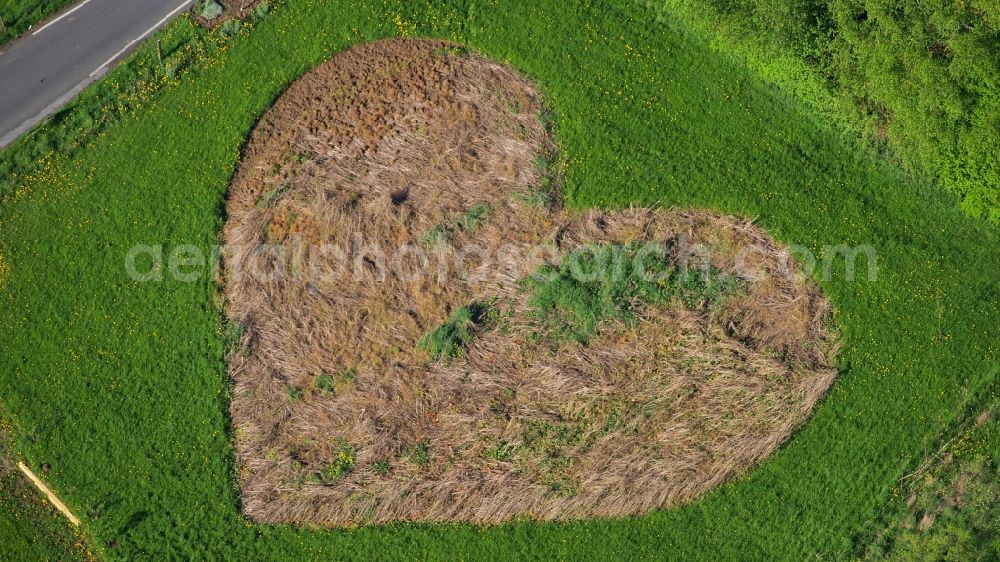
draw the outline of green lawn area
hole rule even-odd
[[[28,28],[58,11],[62,8],[72,3],[72,0],[0,0],[0,17],[4,25],[0,27],[0,45],[16,38],[28,30]]]
[[[51,463],[48,481],[81,519],[102,554],[115,559],[378,559],[645,558],[714,559],[844,557],[876,533],[875,519],[899,479],[936,447],[959,413],[983,403],[1000,370],[1000,269],[997,231],[959,211],[955,200],[933,185],[917,182],[835,132],[814,124],[793,101],[673,22],[657,22],[652,10],[597,1],[487,3],[443,1],[419,8],[408,2],[304,0],[281,5],[247,34],[198,60],[177,85],[169,85],[68,157],[49,152],[30,165],[15,165],[13,186],[0,194],[0,296],[0,398],[22,427],[36,427],[37,442],[25,441],[17,451],[34,464]],[[755,217],[778,238],[822,252],[823,246],[870,244],[880,255],[877,280],[848,282],[841,266],[822,284],[835,304],[844,339],[840,377],[811,420],[780,452],[745,477],[686,507],[637,518],[554,524],[524,522],[486,529],[460,525],[410,525],[332,530],[253,525],[240,515],[229,431],[222,326],[213,278],[205,274],[197,283],[135,283],[125,275],[125,255],[136,244],[213,246],[222,224],[221,207],[244,140],[258,117],[296,76],[351,44],[404,33],[452,38],[516,67],[538,82],[557,114],[558,140],[568,161],[564,192],[567,205],[617,207],[631,204],[704,207]]]

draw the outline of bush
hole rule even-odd
[[[415,464],[422,467],[429,465],[431,460],[428,440],[424,439],[417,442],[409,452],[410,460]]]
[[[862,118],[876,114],[873,125],[880,128],[875,134],[885,134],[909,168],[924,167],[935,173],[944,186],[960,196],[965,211],[1000,223],[1000,158],[996,147],[1000,144],[1000,85],[995,78],[1000,74],[1000,11],[988,9],[981,2],[915,3],[898,0],[831,0],[830,7],[835,23],[836,37],[831,46],[831,71],[844,95],[856,101]]]
[[[224,11],[223,6],[214,0],[203,0],[197,10],[200,15],[207,20],[212,20],[222,15]]]

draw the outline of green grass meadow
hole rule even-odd
[[[988,401],[1000,372],[1000,234],[960,211],[955,200],[934,185],[914,180],[835,131],[817,125],[792,99],[754,77],[743,65],[715,52],[677,21],[658,21],[653,10],[598,1],[560,2],[438,1],[418,7],[409,2],[304,0],[285,4],[217,50],[68,156],[48,151],[32,163],[15,165],[10,187],[0,193],[0,401],[21,427],[37,434],[37,441],[23,440],[17,451],[33,466],[50,463],[49,483],[81,518],[97,553],[115,559],[511,559],[525,557],[569,559],[774,559],[839,558],[855,555],[877,530],[877,518],[901,478],[956,425],[958,415]],[[824,245],[872,245],[879,255],[877,280],[847,281],[842,263],[821,283],[834,302],[844,342],[840,377],[811,420],[778,453],[748,474],[690,505],[637,518],[553,524],[526,521],[494,528],[413,524],[333,530],[254,525],[240,515],[229,429],[222,321],[213,278],[205,273],[196,283],[130,281],[124,257],[137,244],[214,246],[221,228],[224,194],[255,120],[295,78],[348,45],[401,34],[452,38],[519,69],[538,83],[556,113],[557,137],[566,161],[565,200],[571,207],[647,205],[706,207],[753,217],[780,239],[813,249],[821,258]]]

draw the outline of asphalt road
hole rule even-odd
[[[83,0],[33,29],[17,40],[0,48],[0,149],[58,110],[90,83],[99,78],[123,56],[159,27],[191,4],[194,0]]]

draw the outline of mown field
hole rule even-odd
[[[22,440],[18,450],[31,464],[50,463],[48,480],[83,521],[98,553],[117,559],[215,558],[220,559],[392,558],[505,559],[520,556],[584,559],[609,557],[707,559],[844,557],[861,552],[878,531],[878,517],[900,479],[936,448],[960,415],[986,403],[1000,370],[1000,266],[995,259],[997,230],[965,215],[942,189],[913,179],[836,132],[817,125],[796,103],[671,20],[644,8],[601,2],[438,2],[422,8],[402,2],[290,2],[210,53],[70,156],[46,152],[32,162],[11,163],[10,155],[28,153],[23,144],[0,154],[10,171],[0,195],[0,398],[22,428],[32,428],[37,440]],[[213,277],[204,274],[197,283],[129,281],[123,261],[135,244],[214,245],[222,223],[221,207],[244,140],[257,118],[291,80],[347,45],[400,34],[453,38],[521,70],[539,83],[557,113],[558,139],[567,159],[565,201],[572,206],[671,205],[705,207],[752,216],[779,238],[821,252],[826,244],[872,245],[879,254],[878,279],[849,282],[840,266],[822,284],[834,303],[844,339],[840,377],[811,420],[780,452],[749,474],[689,506],[633,519],[555,524],[520,523],[485,529],[461,525],[411,525],[331,530],[252,525],[240,515],[229,434],[221,320]]]

